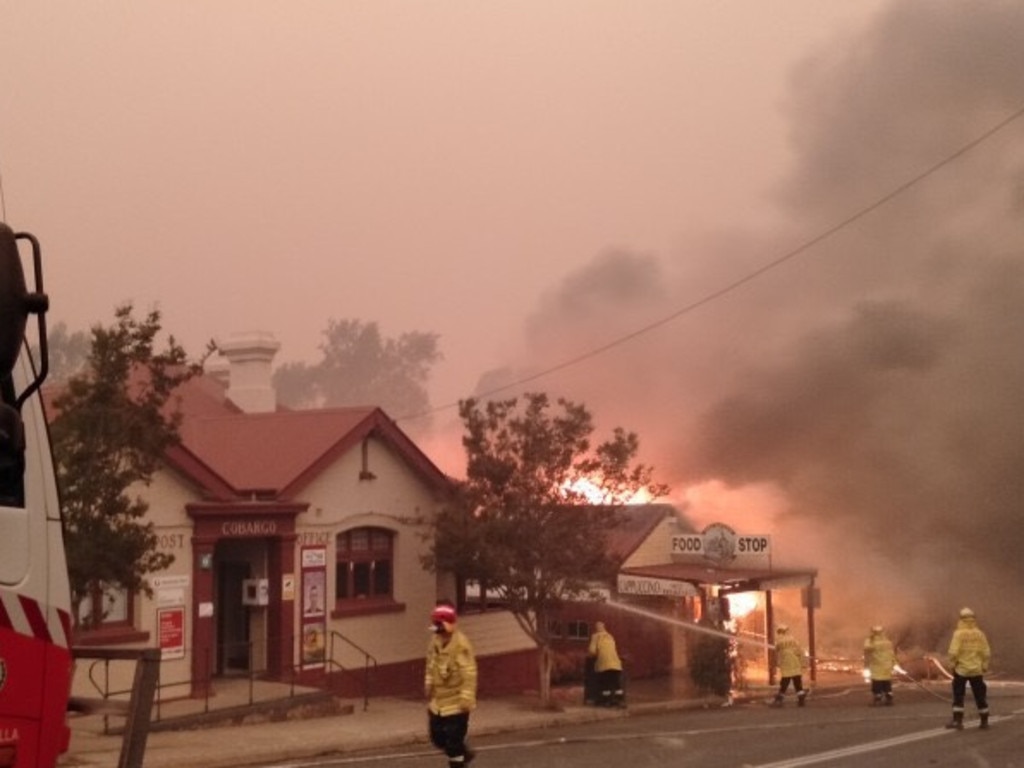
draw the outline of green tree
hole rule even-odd
[[[274,382],[280,402],[294,408],[378,405],[391,415],[396,417],[421,413],[429,408],[427,386],[432,366],[443,358],[437,347],[437,334],[417,332],[402,333],[398,338],[383,338],[376,323],[348,319],[329,321],[319,348],[323,357],[317,364],[288,363],[275,370]]]
[[[688,653],[688,665],[690,676],[698,691],[703,694],[710,693],[728,698],[732,689],[733,661],[732,645],[727,637],[700,634],[690,643]],[[709,622],[703,621],[704,626],[720,629]]]
[[[156,350],[156,338],[161,330],[159,311],[151,311],[143,320],[135,319],[131,303],[116,308],[114,324],[108,328],[98,324],[91,329],[91,349],[84,370],[70,378],[54,401],[56,414],[50,429],[64,519],[68,565],[74,611],[87,627],[103,618],[81,609],[84,600],[108,588],[150,592],[145,575],[168,567],[174,557],[157,551],[153,522],[142,521],[149,505],[132,490],[150,483],[168,448],[177,441],[181,415],[172,409],[170,399],[174,389],[201,370],[200,364],[188,364],[184,349],[170,336],[163,351]]]
[[[69,332],[66,322],[59,322],[49,329],[47,341],[49,370],[48,375],[50,382],[58,383],[63,382],[83,369],[88,361],[90,346],[90,335],[83,331]],[[39,350],[33,345],[32,355],[38,360]]]
[[[541,700],[549,704],[553,658],[550,620],[561,603],[590,596],[597,585],[613,576],[615,566],[608,554],[607,535],[621,519],[617,508],[641,491],[654,498],[667,494],[667,487],[652,481],[652,468],[634,461],[640,444],[636,435],[617,428],[610,439],[592,448],[593,419],[585,407],[559,398],[555,412],[546,394],[532,393],[518,399],[481,403],[472,398],[459,403],[465,430],[463,444],[467,453],[467,475],[435,521],[433,547],[424,564],[434,570],[454,573],[458,579],[474,579],[500,597],[538,647]]]

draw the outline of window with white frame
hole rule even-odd
[[[133,592],[116,584],[95,583],[77,606],[76,625],[82,629],[89,630],[112,627],[133,627]]]
[[[579,641],[588,641],[590,637],[590,624],[585,621],[569,621],[567,624],[567,630],[566,635],[568,639]]]

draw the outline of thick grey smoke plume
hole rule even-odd
[[[753,510],[739,526],[756,533],[770,524],[781,546],[821,571],[824,634],[851,635],[854,644],[872,622],[951,629],[960,605],[972,605],[996,647],[997,668],[1024,672],[1024,652],[1013,647],[1024,629],[1018,610],[1024,596],[1024,119],[1020,119],[826,240],[757,280],[615,349],[526,388],[554,392],[587,403],[602,424],[637,430],[647,461],[678,488],[714,479],[735,487],[770,487],[782,492],[784,511],[770,519]],[[673,312],[870,205],[895,187],[943,160],[1024,105],[1024,5],[1016,2],[937,2],[899,0],[860,34],[837,40],[794,72],[789,106],[795,167],[777,191],[786,222],[775,233],[744,231],[739,211],[736,231],[669,259],[610,251],[547,295],[529,328],[535,371]],[[939,651],[946,638],[937,631],[923,641]]]

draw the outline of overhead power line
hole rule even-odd
[[[787,262],[801,255],[884,206],[973,150],[1019,119],[1024,116],[1024,105],[1013,112],[955,151],[914,176],[904,181],[870,203],[792,249],[725,285],[684,306],[672,313],[573,357],[539,371],[481,393],[477,397],[486,398],[546,377],[596,357],[649,333],[727,295]],[[407,421],[425,417],[432,414],[458,407],[458,402],[453,402],[418,413],[397,418],[396,421]]]

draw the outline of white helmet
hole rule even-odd
[[[968,607],[965,607],[960,610],[959,614],[960,618],[974,618],[975,614],[973,610]]]

